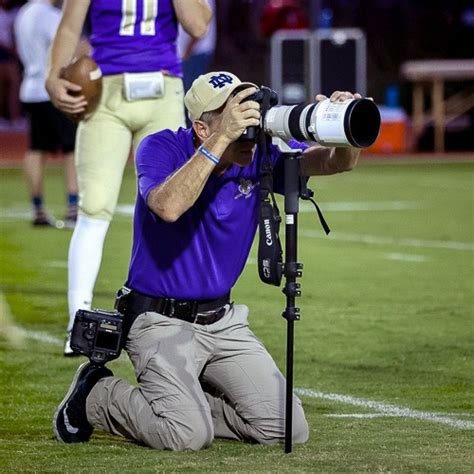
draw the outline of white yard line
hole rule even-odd
[[[335,232],[331,232],[330,236],[326,236],[323,231],[302,229],[297,232],[300,236],[312,238],[325,239],[382,245],[394,245],[410,247],[445,249],[451,250],[468,251],[474,251],[474,244],[469,242],[446,241],[436,240],[430,240],[403,238],[398,238],[381,236]]]
[[[3,220],[30,220],[32,217],[32,211],[25,208],[5,208],[0,210],[0,218]]]
[[[31,339],[44,343],[49,344],[60,346],[64,345],[64,339],[60,339],[49,334],[45,332],[35,331],[30,330],[22,328],[19,328],[20,333],[25,337]],[[129,359],[126,353],[124,351],[117,360],[123,360],[128,361]]]
[[[382,211],[389,211],[412,210],[422,209],[423,207],[419,202],[413,201],[365,201],[359,202],[355,201],[353,202],[326,202],[320,203],[321,210],[324,212],[359,212]],[[300,202],[299,211],[304,213],[307,212],[314,212],[315,209],[313,204],[308,202]]]
[[[118,214],[126,216],[133,216],[134,210],[134,204],[118,204],[116,207],[115,213]]]
[[[423,207],[419,202],[413,201],[365,201],[359,202],[356,201],[352,202],[326,202],[321,204],[321,210],[328,212],[359,212],[382,211],[394,211],[422,209]],[[20,207],[16,208],[8,208],[0,209],[0,217],[3,219],[18,220],[31,220],[32,212],[29,208]],[[128,216],[133,216],[134,210],[134,204],[118,204],[115,211],[117,215]],[[314,212],[314,206],[308,202],[300,202],[300,212]]]
[[[469,242],[415,239],[407,238],[399,238],[371,235],[332,232],[328,237],[321,231],[306,229],[301,229],[297,232],[303,237],[316,238],[326,238],[333,240],[357,242],[382,245],[394,245],[410,247],[429,248],[437,248],[453,250],[470,251],[474,251],[474,244]],[[385,202],[361,202],[347,203],[343,202],[325,203],[322,209],[328,211],[342,211],[346,212],[359,211],[390,210],[398,210],[417,209],[421,208],[417,203],[409,201],[389,201]],[[0,209],[0,218],[7,220],[31,220],[31,212],[24,209]],[[116,213],[123,216],[129,216],[133,215],[133,204],[123,204],[117,206]],[[314,211],[312,204],[302,202],[300,208],[302,212]]]
[[[466,421],[452,417],[435,413],[420,411],[385,403],[354,397],[353,396],[322,392],[310,389],[303,388],[295,389],[295,392],[299,395],[314,398],[327,400],[365,408],[374,410],[379,413],[390,416],[394,416],[421,420],[435,423],[444,424],[454,428],[468,430],[474,430],[474,422]]]
[[[22,328],[20,330],[25,337],[45,343],[49,344],[58,345],[62,345],[64,341],[49,334],[45,332],[35,331],[30,330]]]
[[[366,419],[370,419],[386,417],[398,417],[399,415],[386,414],[382,413],[361,413],[343,414],[334,413],[330,414],[326,414],[322,416],[333,418],[349,418]]]
[[[386,417],[401,417],[401,415],[390,414],[386,413],[332,413],[322,415],[326,417],[339,418],[369,418],[367,419]],[[447,416],[470,417],[474,417],[474,413],[433,413],[433,415]]]
[[[412,254],[396,253],[385,254],[385,258],[391,260],[403,261],[420,263],[428,261],[428,257],[421,255]]]
[[[322,399],[360,407],[376,411],[376,413],[360,414],[331,414],[325,416],[363,418],[374,418],[384,416],[408,418],[447,425],[453,428],[465,430],[474,430],[474,422],[462,420],[445,414],[420,411],[381,402],[359,398],[347,395],[323,392],[306,388],[296,388],[295,393],[300,396],[318,399]],[[44,332],[33,331],[25,329],[21,329],[26,337],[46,343],[57,345],[62,345],[63,341]],[[121,360],[124,355],[122,353]]]
[[[381,211],[390,211],[411,210],[422,209],[423,207],[419,202],[413,201],[366,201],[356,202],[326,202],[321,204],[321,210],[329,212],[358,212]],[[121,204],[116,207],[116,213],[123,215],[133,215],[134,209],[134,204]],[[314,205],[308,202],[300,202],[299,210],[304,213],[309,212],[314,212]]]
[[[361,418],[376,418],[382,416],[408,418],[442,424],[462,430],[474,430],[474,422],[462,420],[454,417],[447,413],[433,413],[425,411],[413,410],[410,408],[401,407],[392,404],[379,402],[372,400],[334,393],[321,392],[307,388],[296,388],[295,393],[303,397],[317,398],[373,410],[377,413],[331,414],[325,416]],[[47,344],[62,345],[63,341],[46,333],[37,331],[31,331],[27,329],[22,329],[25,336]],[[470,416],[470,415],[459,414],[456,416]],[[123,353],[121,359],[125,355]]]

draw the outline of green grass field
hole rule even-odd
[[[295,385],[300,391],[311,430],[310,441],[286,456],[281,446],[265,447],[218,440],[207,451],[186,453],[158,452],[97,431],[87,445],[60,445],[53,437],[51,423],[53,413],[66,391],[79,361],[62,357],[62,342],[66,321],[66,259],[71,231],[32,228],[29,222],[29,208],[21,169],[0,169],[0,286],[5,302],[0,323],[6,328],[6,317],[20,329],[24,341],[7,342],[4,336],[0,341],[0,472],[192,472],[474,472],[474,326],[473,322],[474,294],[473,161],[364,161],[350,174],[312,179],[313,187],[333,232],[325,238],[314,213],[304,203],[300,217],[299,260],[305,264],[300,305],[302,318],[295,326]],[[265,286],[258,281],[254,248],[245,271],[232,296],[251,307],[251,324],[284,371],[286,323],[280,315],[286,302],[279,289]],[[118,212],[107,238],[103,261],[93,306],[111,309],[115,291],[125,280],[131,243],[131,218],[128,207],[134,202],[135,179],[132,167],[126,173]],[[63,193],[60,167],[48,169],[46,201],[57,217],[63,214]],[[132,381],[133,375],[129,361],[124,357],[110,364],[115,373]]]

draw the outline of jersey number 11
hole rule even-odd
[[[141,0],[122,0],[122,16],[120,28],[120,36],[133,36],[134,34],[137,14],[137,2]],[[143,10],[142,19],[140,23],[140,34],[146,36],[153,36],[156,34],[155,29],[155,22],[158,12],[158,0],[142,0],[143,4]]]

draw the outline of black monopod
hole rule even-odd
[[[300,283],[295,282],[297,278],[302,276],[303,264],[297,262],[297,224],[299,207],[300,189],[299,164],[301,157],[301,151],[296,151],[283,151],[285,159],[285,195],[284,199],[285,221],[285,255],[283,273],[286,281],[283,291],[286,296],[286,307],[282,315],[287,321],[286,388],[285,429],[285,453],[290,453],[292,449],[293,396],[293,365],[294,343],[294,322],[300,318],[299,308],[295,306],[295,298],[301,295]]]
[[[318,206],[312,199],[313,192],[306,187],[307,178],[300,176],[300,162],[303,151],[290,148],[283,140],[273,138],[273,140],[284,155],[285,175],[285,191],[284,200],[285,222],[285,255],[283,269],[283,274],[285,281],[283,292],[286,296],[286,307],[282,315],[287,321],[286,373],[285,429],[285,453],[291,453],[292,447],[293,401],[293,370],[294,340],[294,322],[300,319],[300,309],[295,305],[297,297],[301,296],[300,284],[295,280],[302,276],[303,264],[297,261],[297,252],[298,234],[297,230],[299,206],[299,199],[311,200],[315,206],[326,235],[330,232]]]
[[[270,89],[263,87],[259,91],[262,97],[254,97],[261,103],[262,125],[258,133],[258,142],[264,157],[268,149],[269,137],[283,155],[285,175],[284,203],[285,213],[285,255],[283,263],[279,237],[280,215],[273,195],[272,168],[268,160],[264,163],[261,185],[260,239],[258,256],[259,274],[262,282],[280,287],[281,277],[286,277],[283,292],[286,296],[286,307],[282,315],[287,321],[286,388],[285,413],[285,453],[292,452],[294,323],[300,319],[300,310],[295,305],[295,298],[301,296],[300,285],[296,280],[302,276],[303,264],[297,261],[297,227],[299,207],[299,199],[310,200],[314,205],[324,231],[329,235],[330,231],[318,206],[312,198],[314,194],[307,187],[307,177],[300,176],[300,163],[303,150],[291,148],[286,142],[292,138],[302,141],[307,140],[315,141],[326,147],[342,147],[349,146],[364,148],[374,144],[379,132],[381,120],[378,108],[371,99],[355,99],[337,103],[327,99],[317,104],[290,106],[277,106],[277,94]]]
[[[300,176],[300,162],[302,155],[302,150],[289,147],[286,142],[279,138],[273,137],[272,141],[283,155],[285,180],[284,194],[285,226],[285,259],[283,260],[279,236],[280,218],[278,208],[274,199],[272,189],[273,185],[267,173],[272,171],[264,167],[264,172],[261,178],[261,202],[259,244],[258,258],[260,278],[266,283],[280,287],[282,276],[286,277],[282,292],[286,295],[286,307],[282,315],[287,321],[286,381],[285,418],[285,452],[289,453],[292,449],[293,391],[294,322],[300,319],[299,307],[295,306],[296,298],[301,295],[300,284],[295,280],[302,276],[303,264],[297,261],[297,228],[299,205],[299,199],[311,200],[315,206],[322,225],[328,235],[329,229],[319,208],[312,198],[313,192],[306,187],[307,177]]]

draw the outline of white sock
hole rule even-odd
[[[79,215],[75,227],[70,243],[68,261],[68,295],[69,315],[68,332],[72,329],[75,315],[78,309],[90,309],[93,295],[93,291],[101,262],[104,241],[110,222],[105,220],[97,219]]]

